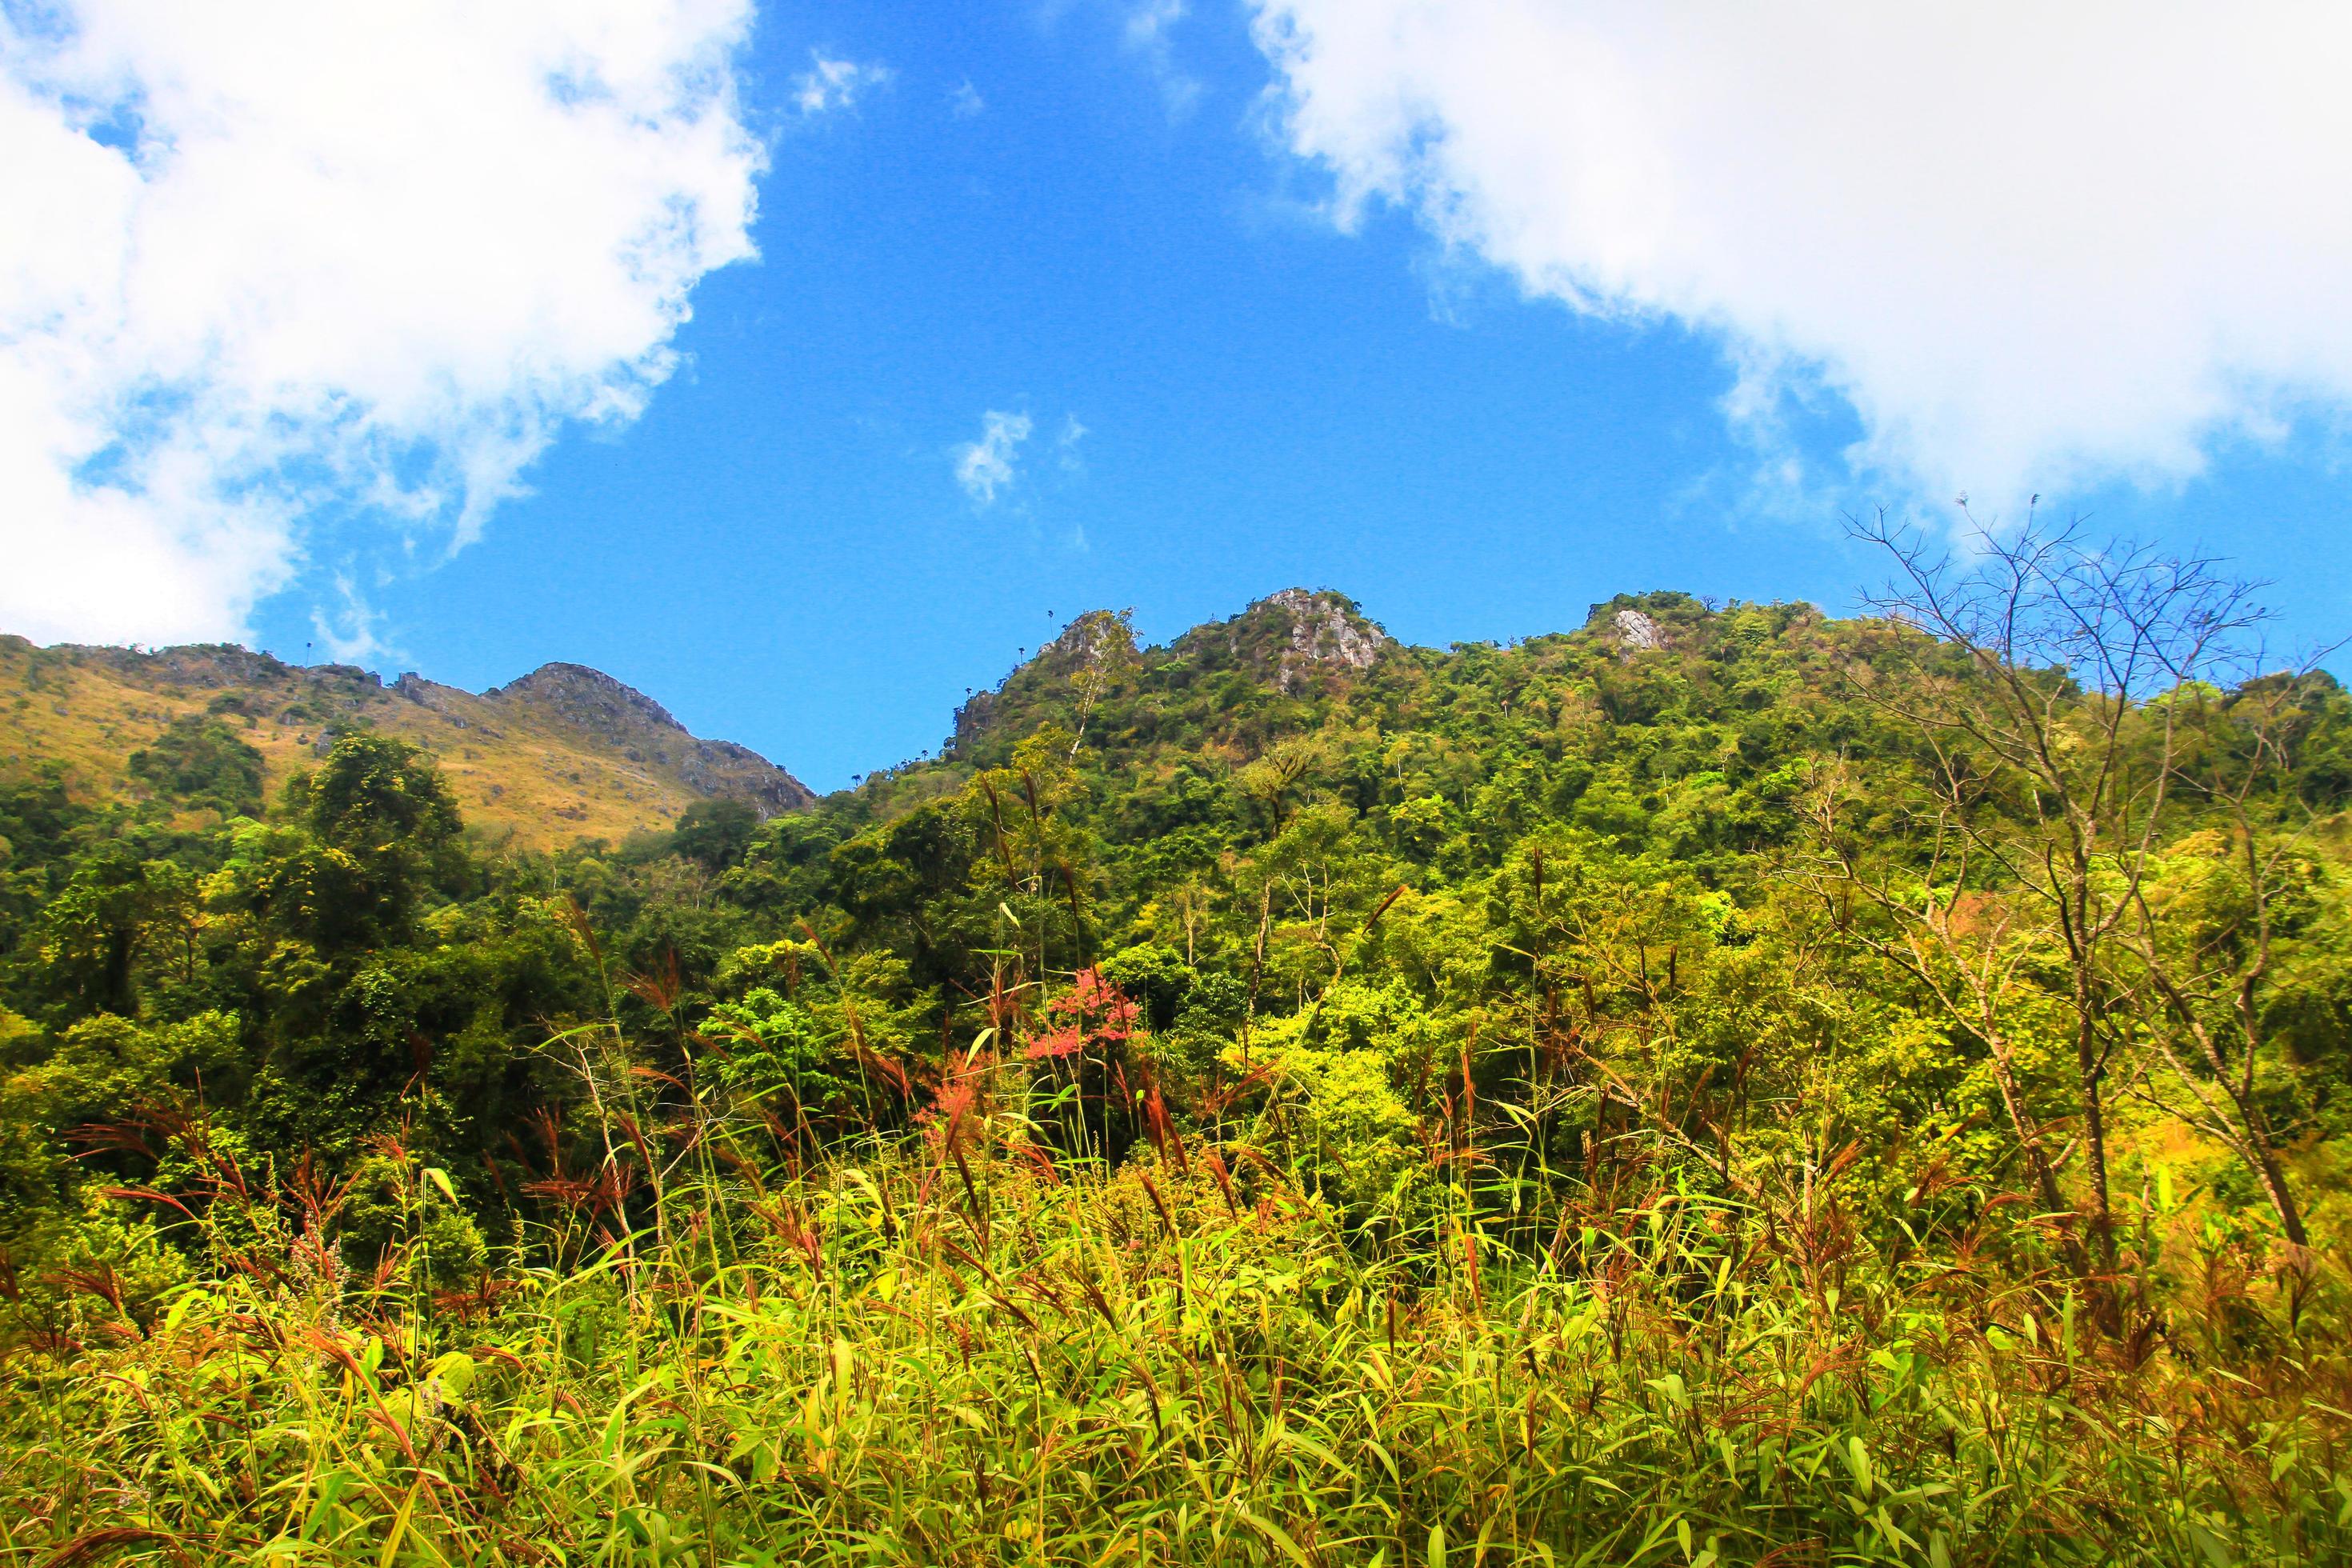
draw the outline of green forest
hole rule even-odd
[[[1564,634],[1435,650],[1392,642],[1338,594],[1290,591],[1158,647],[1095,611],[963,710],[940,751],[782,816],[711,798],[664,830],[538,853],[467,826],[431,753],[357,726],[272,790],[234,701],[138,742],[103,799],[31,763],[0,780],[0,1563],[500,1564],[1728,1564],[2295,1563],[2352,1561],[2352,699],[2315,661],[2265,647],[2257,595],[2221,565],[2031,531],[1944,555],[1870,529],[1889,579],[1860,616],[1661,593],[1617,598]]]

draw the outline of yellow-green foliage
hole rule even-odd
[[[1260,1070],[1268,1076],[1270,1093],[1255,1134],[1260,1145],[1282,1150],[1301,1170],[1308,1185],[1349,1215],[1360,1219],[1406,1217],[1422,1206],[1413,1201],[1431,1173],[1417,1120],[1392,1085],[1390,1052],[1372,1046],[1326,1047],[1304,1043],[1305,1016],[1269,1019],[1246,1043],[1227,1048],[1223,1064],[1237,1076]],[[1353,1021],[1363,1023],[1363,1009]]]
[[[13,1356],[0,1422],[0,1562],[586,1563],[2317,1563],[2352,1552],[2352,1490],[2340,1466],[2347,1363],[2315,1323],[2342,1310],[2341,1274],[2296,1303],[2261,1280],[2223,1287],[2213,1321],[2177,1322],[2170,1353],[2100,1339],[2072,1294],[1833,1253],[1834,1209],[1745,1208],[1661,1185],[1632,1207],[1580,1215],[1549,1253],[1510,1253],[1456,1205],[1432,1215],[1440,1246],[1349,1247],[1311,1198],[1266,1180],[1139,1160],[1108,1180],[1083,1165],[1053,1173],[975,1146],[971,1188],[931,1162],[882,1153],[765,1189],[674,1187],[667,1247],[620,1242],[576,1270],[509,1269],[474,1291],[351,1268],[327,1231],[287,1229],[127,1314],[87,1280]],[[394,1208],[415,1209],[436,1179],[390,1161]],[[2251,1347],[2272,1358],[2255,1380],[2231,1373]]]

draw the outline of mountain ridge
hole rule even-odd
[[[534,847],[663,829],[698,799],[740,799],[764,817],[806,806],[816,795],[786,770],[737,742],[696,737],[656,700],[600,670],[556,660],[479,694],[405,673],[387,683],[373,671],[341,664],[297,666],[236,644],[192,644],[155,649],[69,643],[39,647],[21,637],[0,635],[0,709],[11,721],[0,767],[58,765],[78,793],[100,797],[138,794],[123,759],[175,726],[217,722],[257,752],[270,788],[324,752],[335,734],[358,727],[383,729],[436,752],[469,820]]]
[[[554,659],[478,693],[405,671],[392,679],[349,664],[295,665],[238,644],[188,644],[158,648],[65,643],[45,647],[0,633],[0,711],[15,710],[14,745],[0,741],[0,766],[60,763],[86,795],[140,794],[124,762],[173,723],[221,719],[259,751],[270,788],[324,752],[335,733],[358,726],[382,728],[428,747],[440,758],[468,820],[534,848],[664,830],[697,800],[740,800],[764,817],[810,807],[820,796],[786,770],[738,742],[696,736],[655,698],[592,666]],[[1345,593],[1290,585],[1153,644],[1139,644],[1125,613],[1098,608],[1073,617],[1054,638],[956,710],[940,756],[975,762],[1058,711],[1084,672],[1190,669],[1194,679],[1244,682],[1285,704],[1321,705],[1406,662],[1446,655],[1395,638]],[[1666,652],[1681,640],[1668,625],[1701,605],[1683,594],[1620,595],[1590,607],[1580,626],[1547,636],[1596,636],[1623,661]]]

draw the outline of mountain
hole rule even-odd
[[[539,847],[664,827],[698,799],[740,799],[765,816],[806,806],[814,795],[788,773],[740,744],[695,737],[657,702],[607,675],[577,664],[550,663],[511,683],[477,695],[406,673],[386,687],[374,673],[345,665],[294,666],[235,645],[199,645],[149,650],[70,645],[39,647],[18,637],[0,637],[1,769],[58,764],[76,795],[97,800],[154,791],[154,767],[137,759],[199,749],[202,736],[230,737],[258,753],[261,788],[270,790],[324,753],[338,731],[368,727],[422,743],[437,756],[469,822]]]

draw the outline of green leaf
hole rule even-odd
[[[453,1403],[461,1403],[476,1374],[476,1365],[470,1357],[461,1352],[451,1352],[441,1356],[431,1363],[428,1375],[439,1383],[443,1395]]]
[[[1238,1505],[1235,1510],[1242,1519],[1264,1535],[1301,1568],[1315,1568],[1314,1564],[1289,1534],[1279,1526]]]
[[[2235,1568],[2237,1559],[2221,1539],[2199,1521],[2191,1518],[2186,1526],[2191,1538],[2212,1568]]]

